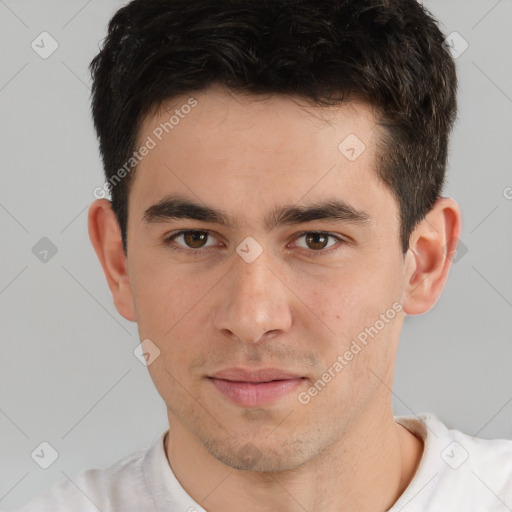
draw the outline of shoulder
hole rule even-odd
[[[150,454],[151,446],[147,446],[122,458],[110,466],[84,470],[60,481],[25,505],[19,512],[61,512],[72,510],[76,512],[90,512],[118,510],[130,511],[134,505],[139,506],[144,504],[148,498],[151,506],[151,498],[144,474],[144,468],[145,458]],[[159,436],[152,446],[156,445],[163,436]]]
[[[512,456],[512,439],[484,439],[472,436],[455,429],[445,427],[445,435],[441,438],[446,444],[440,454],[442,461],[447,465],[446,472],[450,476],[449,480],[464,479],[468,485],[472,485],[475,489],[479,489],[485,494],[484,489],[493,490],[489,493],[507,498],[512,506]]]
[[[451,507],[451,511],[463,510],[482,511],[507,511],[512,504],[512,439],[496,439],[488,440],[472,436],[454,428],[449,428],[433,413],[424,413],[418,416],[396,417],[394,418],[424,441],[424,452],[415,476],[407,490],[417,492],[421,487],[423,496],[418,502],[424,503],[424,507],[417,510],[433,510],[439,507]]]

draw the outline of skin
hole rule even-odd
[[[398,206],[393,195],[375,174],[377,143],[382,132],[371,106],[355,100],[337,107],[322,108],[288,96],[234,95],[218,87],[194,94],[199,104],[139,163],[129,191],[128,258],[123,253],[119,228],[108,199],[96,200],[89,209],[89,233],[120,315],[138,324],[141,341],[149,337],[161,353],[148,367],[152,380],[167,406],[170,432],[164,443],[171,468],[186,491],[209,512],[254,511],[385,511],[393,505],[413,478],[423,452],[423,442],[394,422],[391,395],[397,349],[404,316],[424,313],[434,306],[445,284],[461,226],[460,210],[454,200],[442,197],[414,231],[405,257],[400,250]],[[283,369],[306,377],[296,390],[264,407],[244,407],[234,404],[217,391],[207,376],[228,367]],[[335,196],[368,214],[368,222],[360,223],[320,219],[297,225],[280,225],[267,232],[263,220],[273,208],[286,204],[308,204]],[[143,222],[143,211],[169,194],[179,194],[191,200],[225,211],[238,222],[230,227],[204,221],[177,219],[151,223]],[[404,308],[306,405],[299,402],[297,393],[307,391],[367,327],[371,326],[396,302]],[[145,119],[138,134],[141,142],[189,98],[174,98]],[[181,228],[209,231],[204,254],[189,254],[202,246],[180,236],[174,243],[189,253],[173,251],[163,240]],[[364,142],[366,149],[354,162],[347,159],[337,147],[351,132]],[[250,235],[264,251],[250,264],[234,250]],[[321,231],[341,237],[346,243],[330,238],[323,245],[299,234],[303,231]]]

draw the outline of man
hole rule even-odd
[[[140,510],[229,512],[234,511],[499,511],[512,508],[512,440],[480,440],[447,428],[434,414],[393,417],[391,394],[396,354],[405,315],[420,315],[433,307],[443,290],[461,229],[461,214],[455,201],[442,195],[449,136],[456,114],[456,73],[436,21],[416,0],[268,0],[257,2],[250,0],[136,0],[119,10],[110,22],[108,38],[91,65],[93,77],[93,115],[112,201],[98,198],[89,209],[89,233],[120,315],[138,324],[142,350],[152,379],[167,407],[170,428],[150,445],[106,468],[85,471],[57,485],[21,510],[75,511]]]

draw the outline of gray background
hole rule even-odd
[[[104,181],[89,109],[90,80],[87,67],[106,32],[107,21],[122,2],[99,0],[0,0],[0,43],[3,61],[0,68],[1,150],[0,222],[1,226],[0,305],[2,340],[0,364],[0,508],[13,511],[44,489],[82,469],[110,464],[151,441],[167,427],[165,408],[144,367],[132,354],[138,342],[136,325],[124,320],[115,310],[107,284],[87,234],[87,208],[94,199],[92,191]],[[457,199],[462,208],[464,225],[461,239],[468,252],[460,251],[441,299],[429,314],[407,318],[399,350],[394,394],[395,414],[410,414],[431,411],[451,427],[482,438],[512,437],[512,385],[511,358],[512,281],[510,267],[512,260],[512,199],[512,156],[512,0],[439,0],[423,2],[440,19],[445,35],[457,31],[470,46],[457,59],[460,82],[459,119],[453,133],[446,194]],[[32,460],[31,453],[45,440],[58,450],[59,458],[45,471]],[[54,54],[43,60],[30,45],[45,30],[60,44]],[[31,249],[45,236],[57,247],[57,253],[41,262]]]

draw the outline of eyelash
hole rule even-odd
[[[185,249],[174,244],[174,240],[181,235],[188,233],[206,233],[209,237],[212,234],[207,230],[199,230],[189,229],[187,230],[180,230],[172,234],[164,239],[164,244],[173,251],[183,253],[194,256],[201,256],[203,253],[208,252],[209,248],[191,249]],[[303,231],[297,234],[296,239],[308,234],[316,234],[325,235],[334,239],[343,245],[348,243],[346,240],[330,232],[316,231]],[[340,247],[328,250],[320,249],[321,250],[305,249],[311,252],[309,256],[313,257],[330,254],[338,251]]]

